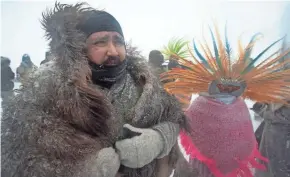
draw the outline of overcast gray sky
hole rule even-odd
[[[254,51],[259,51],[275,40],[284,35],[280,28],[281,24],[281,17],[286,7],[287,2],[228,2],[214,1],[184,0],[148,0],[144,1],[132,0],[97,0],[93,1],[86,1],[92,6],[96,8],[104,8],[116,17],[123,29],[126,40],[132,39],[133,43],[140,48],[146,57],[152,49],[159,49],[168,42],[169,39],[174,36],[183,36],[189,39],[196,38],[201,39],[203,26],[211,25],[213,16],[219,23],[220,32],[223,32],[225,23],[227,20],[229,37],[233,45],[236,46],[238,37],[243,33],[243,39],[244,45],[255,32],[262,32],[265,36],[257,45]],[[44,33],[39,21],[41,18],[42,11],[54,5],[54,1],[5,1],[1,0],[1,55],[12,59],[12,68],[15,69],[19,64],[24,53],[28,53],[37,66],[44,58],[45,52],[48,48],[47,43],[43,37]],[[60,0],[60,2],[69,3],[73,3],[77,1],[66,1]],[[208,31],[205,27],[205,34],[208,35]]]

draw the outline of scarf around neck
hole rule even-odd
[[[102,87],[109,88],[120,79],[123,78],[126,73],[127,62],[126,58],[121,64],[116,66],[110,67],[102,65],[99,65],[91,63],[90,64],[92,72],[92,79],[93,83]]]

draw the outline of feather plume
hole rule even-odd
[[[177,55],[184,58],[189,57],[189,54],[187,50],[186,51],[186,46],[188,42],[183,38],[173,38],[168,42],[167,46],[164,46],[162,51],[161,52],[165,55],[165,59],[173,59],[174,55]]]
[[[202,52],[199,51],[196,45],[195,41],[193,41],[193,50],[197,56],[193,54],[192,50],[188,47],[188,52],[191,56],[191,58],[179,54],[175,51],[171,51],[168,47],[167,53],[177,59],[179,63],[187,67],[189,69],[174,69],[163,74],[161,77],[163,81],[167,81],[171,80],[171,82],[167,82],[164,86],[167,91],[172,94],[181,94],[185,95],[192,94],[198,94],[202,92],[208,92],[209,86],[213,81],[217,81],[223,83],[224,81],[232,83],[246,83],[246,87],[241,97],[260,102],[269,103],[280,103],[287,104],[287,100],[290,100],[290,84],[289,80],[290,76],[290,69],[284,68],[282,67],[290,60],[285,60],[281,62],[281,59],[289,54],[290,50],[280,53],[279,50],[263,60],[260,64],[255,64],[260,60],[261,60],[265,53],[281,40],[281,39],[274,42],[255,57],[251,57],[253,48],[256,44],[257,40],[262,36],[259,32],[253,36],[247,46],[243,47],[241,40],[238,41],[238,59],[234,59],[232,54],[230,44],[226,34],[225,37],[225,42],[222,41],[216,24],[214,33],[210,28],[210,34],[212,38],[214,56],[208,46],[207,42],[200,44]],[[187,53],[183,49],[182,54]]]

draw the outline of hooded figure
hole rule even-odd
[[[262,154],[269,159],[269,163],[264,165],[267,165],[267,171],[256,171],[255,177],[286,177],[290,176],[290,108],[288,105],[276,104],[265,104],[257,103],[253,106],[253,110],[256,114],[264,119],[264,124],[259,127],[263,126],[262,137],[261,135],[260,145],[259,149]],[[256,106],[260,104],[262,106]]]
[[[28,79],[31,72],[36,71],[34,70],[38,67],[36,67],[31,60],[30,56],[28,54],[24,54],[22,57],[22,61],[20,65],[16,70],[17,76],[17,80],[23,83],[24,82]]]
[[[165,71],[162,65],[164,62],[164,57],[160,51],[156,50],[152,50],[149,54],[149,63],[152,68],[153,71],[158,78],[161,76],[159,75]]]
[[[45,29],[54,60],[43,65],[33,74],[31,80],[22,89],[7,109],[3,110],[1,136],[1,153],[2,176],[16,176],[29,177],[33,176],[78,177],[113,177],[117,176],[132,177],[168,177],[173,169],[178,157],[177,137],[180,129],[184,127],[185,121],[184,115],[177,101],[162,89],[159,83],[149,70],[145,60],[131,56],[126,56],[123,32],[117,20],[107,12],[84,7],[82,3],[74,5],[66,5],[57,3],[54,8],[43,15],[42,23]]]
[[[11,70],[10,66],[10,62],[11,62],[9,58],[3,57],[1,55],[1,97],[3,101],[6,101],[9,97],[13,96],[13,92],[14,84],[13,80],[15,76],[14,72]]]

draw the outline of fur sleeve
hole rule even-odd
[[[185,115],[182,109],[181,105],[176,98],[170,95],[163,89],[161,90],[162,100],[162,104],[164,105],[164,109],[162,113],[161,121],[169,121],[180,125],[180,129],[188,129],[186,120]]]
[[[4,176],[21,176],[26,177],[37,176],[41,177],[46,176],[78,176],[76,177],[86,176],[94,169],[87,169],[92,168],[96,169],[98,151],[104,147],[100,138],[95,138],[75,128],[64,120],[55,117],[40,110],[32,109],[35,106],[25,103],[23,105],[23,109],[18,109],[22,103],[18,102],[15,106],[9,105],[10,107],[4,110],[1,125],[1,161],[2,169],[1,174]]]

